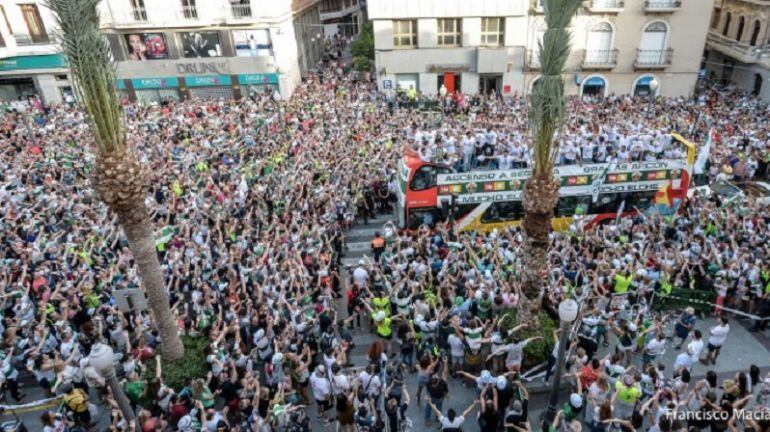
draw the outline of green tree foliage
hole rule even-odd
[[[360,35],[351,44],[350,50],[353,57],[353,67],[359,71],[370,71],[375,57],[374,39],[373,32],[373,27],[371,21],[364,26]]]

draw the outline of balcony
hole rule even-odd
[[[748,64],[756,63],[764,59],[770,58],[770,44],[758,46],[752,46],[749,44],[740,42],[722,35],[716,31],[710,30],[707,36],[707,47],[739,61]]]
[[[143,22],[147,21],[147,16],[146,9],[143,7],[136,7],[132,9],[132,12],[134,21],[139,22]]]
[[[343,6],[339,9],[329,9],[320,11],[320,17],[322,21],[338,19],[354,13],[361,9],[361,4],[354,2],[346,7]]]
[[[186,6],[182,6],[182,16],[184,19],[191,20],[198,20],[197,6],[188,5]]]
[[[538,50],[527,50],[526,67],[526,71],[537,71],[541,70],[541,65],[539,59],[539,54]]]
[[[18,34],[14,34],[13,37],[15,40],[17,46],[23,46],[46,45],[51,44],[55,42],[53,36],[48,34],[36,35]]]
[[[250,2],[242,2],[240,3],[235,3],[231,4],[231,8],[230,12],[233,19],[250,19],[252,16],[252,10]]]
[[[593,13],[613,13],[617,14],[623,10],[625,5],[624,1],[620,0],[590,0],[587,5],[589,11]]]
[[[681,8],[681,0],[646,0],[645,3],[645,12],[650,13],[669,13],[677,11]]]
[[[617,65],[618,49],[614,49],[610,50],[583,50],[581,64],[582,69],[587,70],[612,69]]]
[[[672,47],[667,49],[657,50],[647,50],[637,49],[637,55],[634,64],[634,69],[664,69],[671,65],[673,57],[673,51]]]

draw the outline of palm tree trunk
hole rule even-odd
[[[148,298],[148,302],[158,331],[161,337],[161,349],[164,360],[173,361],[182,358],[184,354],[184,348],[179,335],[175,317],[171,310],[162,272],[155,249],[153,226],[149,216],[149,212],[144,200],[146,193],[146,176],[135,156],[129,152],[121,152],[116,154],[105,155],[101,154],[97,156],[92,177],[93,184],[102,199],[116,214],[129,242],[129,247],[133,255],[142,287]]]
[[[534,164],[532,176],[526,183],[521,198],[525,214],[523,222],[524,238],[521,274],[523,281],[522,293],[524,297],[519,306],[519,321],[534,325],[543,300],[542,294],[548,286],[548,253],[553,211],[559,197],[559,180],[553,178],[553,165],[558,145],[554,139],[555,133],[562,127],[565,108],[563,70],[570,53],[570,35],[567,29],[573,16],[582,4],[582,0],[545,0],[544,5],[547,28],[539,47],[539,56],[543,71],[542,75],[533,89],[529,113],[530,131],[534,141]]]
[[[525,213],[522,225],[525,235],[523,246],[522,269],[523,294],[529,300],[525,307],[533,316],[537,316],[540,307],[542,294],[548,286],[548,260],[549,238],[552,228],[551,220],[553,215],[553,210],[558,199],[559,187],[558,183],[554,181],[550,172],[540,172],[528,180],[522,192],[522,202]]]

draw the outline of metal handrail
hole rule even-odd
[[[46,34],[37,36],[33,38],[31,35],[23,34],[14,34],[13,36],[16,42],[17,47],[18,46],[43,45],[50,44],[54,42],[53,36]]]
[[[668,49],[654,50],[647,50],[637,49],[637,54],[635,64],[643,66],[658,66],[669,65],[672,63],[673,53],[673,48],[666,48]]]
[[[187,6],[182,6],[182,14],[184,18],[189,19],[198,19],[197,8],[197,7],[193,5],[189,5]]]
[[[591,5],[591,9],[601,10],[608,9],[623,9],[625,6],[625,2],[622,0],[592,0]]]
[[[588,66],[593,65],[597,66],[606,65],[613,65],[617,64],[617,59],[619,51],[618,49],[612,49],[608,50],[583,50],[583,55],[582,62],[583,66]]]
[[[231,10],[234,18],[252,18],[252,9],[250,3],[242,3],[240,4],[231,4]]]
[[[681,0],[646,0],[645,3],[645,9],[651,10],[666,9],[674,9],[681,8]]]

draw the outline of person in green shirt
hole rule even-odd
[[[634,274],[633,271],[625,270],[616,273],[613,278],[614,284],[613,291],[617,294],[622,294],[627,293],[633,281]]]

